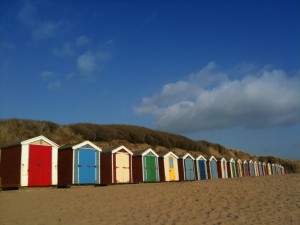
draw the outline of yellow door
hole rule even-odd
[[[116,177],[117,183],[128,183],[130,178],[129,161],[128,154],[121,152],[116,154]]]
[[[174,161],[173,157],[169,157],[169,171],[170,181],[175,181],[175,172],[174,165]]]

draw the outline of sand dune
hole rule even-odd
[[[118,185],[103,187],[73,187],[69,189],[41,188],[24,189],[16,191],[0,191],[0,225],[19,224],[29,225],[56,224],[138,224],[245,224],[300,224],[300,173],[281,176],[249,177],[234,179],[225,179],[188,182]]]

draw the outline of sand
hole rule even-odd
[[[136,224],[140,225],[145,224],[249,224],[300,224],[300,174],[290,174],[282,176],[250,177],[235,179],[223,179],[202,181],[167,183],[114,185],[103,187],[73,187],[68,189],[40,188],[23,189],[15,191],[0,191],[0,225],[19,224],[25,225],[60,224],[72,225],[79,224]]]

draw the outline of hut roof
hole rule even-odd
[[[209,161],[216,160],[214,161],[218,161],[217,158],[216,158],[213,156],[212,155],[209,159]]]
[[[133,156],[144,156],[151,152],[153,154],[157,157],[158,157],[158,155],[153,149],[149,148],[147,149],[141,150],[133,152]]]
[[[164,158],[168,156],[173,155],[176,159],[180,158],[178,156],[173,153],[174,152],[169,151],[168,153],[163,152],[159,154],[159,157],[163,157]]]
[[[58,148],[59,146],[59,145],[42,135],[28,139],[23,140],[14,142],[3,146],[2,145],[1,149],[7,148],[20,145],[31,144],[29,143],[35,142],[41,140],[42,140],[50,144],[50,145]]]
[[[101,151],[103,150],[91,142],[89,141],[84,141],[82,142],[71,144],[67,144],[60,147],[59,150],[62,150],[71,148],[75,150],[76,149],[87,146],[99,151]]]
[[[202,155],[199,156],[195,159],[197,160],[201,160],[202,159],[206,161],[208,160]]]
[[[111,153],[115,153],[123,149],[124,150],[130,154],[133,155],[133,153],[127,148],[123,145],[122,145],[118,147],[113,147],[107,148],[102,150],[102,153],[106,154]]]

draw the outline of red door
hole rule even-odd
[[[51,185],[52,177],[52,146],[51,146],[30,145],[29,148],[29,169],[28,173],[29,175],[28,182],[28,186],[47,186]]]

